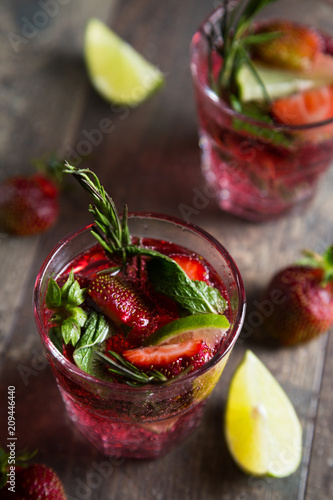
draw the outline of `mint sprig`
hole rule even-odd
[[[85,301],[85,289],[81,289],[79,283],[75,280],[73,271],[72,269],[62,289],[53,278],[50,278],[48,285],[45,301],[47,308],[54,312],[50,320],[53,325],[50,333],[51,339],[55,344],[58,349],[62,351],[62,338],[66,345],[70,343],[75,346],[81,335],[81,329],[84,325],[87,319],[87,312],[79,306]]]

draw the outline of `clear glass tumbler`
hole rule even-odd
[[[292,211],[301,211],[313,197],[316,191],[319,179],[332,163],[333,155],[333,117],[325,121],[312,123],[305,125],[278,125],[255,119],[235,111],[210,87],[208,74],[209,68],[217,75],[222,62],[208,41],[208,36],[213,28],[218,32],[218,26],[225,13],[225,7],[219,7],[203,23],[193,37],[191,45],[191,69],[194,85],[198,117],[202,172],[221,209],[251,221],[262,221],[271,219]],[[333,11],[332,2],[307,0],[279,0],[264,8],[257,20],[281,18],[313,26],[325,35],[326,52],[333,54]]]
[[[206,364],[193,373],[189,373],[169,384],[135,387],[97,379],[80,370],[60,353],[49,339],[45,300],[46,289],[50,277],[58,275],[75,257],[97,244],[91,233],[91,226],[86,227],[65,237],[49,255],[42,266],[36,280],[34,292],[34,314],[39,333],[52,369],[69,415],[76,426],[99,450],[108,455],[142,458],[156,457],[186,437],[200,423],[206,399],[216,384],[221,374],[242,327],[245,311],[245,295],[242,279],[235,263],[225,248],[211,236],[199,228],[162,215],[136,213],[129,216],[129,228],[132,236],[165,240],[194,250],[208,260],[222,279],[230,299],[229,319],[231,326],[227,333],[227,338],[215,356]]]

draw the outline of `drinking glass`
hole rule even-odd
[[[269,220],[287,213],[301,211],[315,195],[319,181],[332,163],[333,153],[333,117],[325,121],[296,126],[272,124],[234,111],[209,85],[209,69],[217,74],[222,63],[209,42],[207,37],[213,30],[218,31],[218,26],[233,0],[218,8],[205,20],[194,35],[191,44],[191,67],[197,108],[202,172],[221,209],[251,221],[262,221]],[[333,11],[332,2],[307,0],[279,0],[264,8],[257,20],[275,18],[280,18],[310,25],[325,34],[327,50],[333,54]]]
[[[91,234],[91,225],[83,228],[65,237],[48,256],[42,266],[37,277],[34,292],[34,311],[36,324],[52,370],[59,388],[68,413],[75,426],[101,451],[107,455],[142,458],[157,457],[182,440],[200,423],[207,398],[215,386],[221,374],[242,327],[245,311],[245,296],[242,278],[234,261],[222,244],[198,227],[166,216],[147,213],[132,213],[128,220],[130,234],[135,237],[152,238],[171,242],[191,249],[203,256],[214,268],[223,281],[230,300],[228,316],[231,325],[221,347],[213,358],[195,372],[187,374],[170,383],[137,387],[98,379],[82,371],[63,356],[49,339],[48,332],[49,327],[45,296],[48,282],[51,276],[56,277],[69,265],[74,258],[96,245],[96,240]],[[80,269],[80,274],[84,273],[84,269]]]

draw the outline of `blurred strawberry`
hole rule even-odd
[[[297,93],[290,96],[277,99],[272,102],[271,111],[275,118],[280,122],[286,125],[304,125],[322,121],[329,119],[333,117],[333,85],[327,85]]]
[[[10,455],[0,448],[0,495],[1,499],[6,500],[66,500],[66,497],[63,486],[58,476],[54,470],[43,464],[37,464],[27,465],[27,461],[30,460],[35,453],[32,454],[24,453],[16,457],[16,462],[23,466],[11,465]]]
[[[299,71],[304,71],[310,69],[318,53],[321,52],[323,43],[321,37],[311,28],[286,21],[273,20],[263,24],[259,28],[257,33],[266,33],[277,34],[271,38],[253,46],[253,56],[265,63],[282,68]]]
[[[13,177],[8,178],[0,184],[0,231],[10,234],[17,235],[33,235],[47,230],[55,223],[58,217],[59,209],[59,189],[63,165],[53,156],[47,164],[43,164],[43,169],[40,173],[36,173],[29,176],[18,175]],[[37,167],[41,167],[42,162],[38,162]]]
[[[310,340],[326,332],[333,324],[333,246],[330,246],[322,256],[309,251],[304,252],[305,257],[298,263],[283,269],[273,277],[265,293],[265,299],[269,300],[278,290],[281,296],[279,302],[275,304],[271,314],[264,318],[263,328],[264,332],[275,338],[283,345],[293,345]]]

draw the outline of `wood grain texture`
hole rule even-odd
[[[194,208],[190,221],[206,229],[224,244],[236,260],[244,279],[248,300],[248,312],[243,331],[217,388],[210,400],[202,426],[184,443],[164,457],[154,461],[118,460],[100,455],[75,430],[66,416],[61,398],[42,351],[34,322],[31,305],[34,280],[42,261],[63,235],[91,219],[87,211],[88,199],[75,185],[62,197],[62,210],[58,224],[49,232],[34,239],[0,238],[0,375],[0,422],[1,442],[6,436],[5,400],[8,385],[15,385],[17,392],[17,423],[20,445],[39,449],[39,459],[56,468],[64,482],[69,499],[120,500],[326,500],[333,498],[332,470],[333,466],[333,443],[332,338],[326,335],[312,343],[292,349],[274,349],[263,342],[257,334],[261,293],[275,271],[298,258],[300,249],[307,247],[321,252],[333,239],[333,171],[329,172],[320,186],[316,198],[304,213],[268,223],[250,224],[221,212],[207,191],[200,170],[200,159],[197,141],[197,124],[189,65],[189,46],[192,34],[213,6],[198,0],[155,2],[151,0],[129,0],[118,2],[68,0],[61,5],[57,15],[16,52],[8,41],[8,33],[22,34],[22,18],[31,19],[41,9],[38,2],[3,0],[1,4],[1,30],[5,37],[0,49],[2,61],[0,76],[2,110],[0,116],[0,180],[10,174],[30,170],[29,159],[53,150],[95,170],[120,209],[125,201],[131,210],[150,210],[182,217],[184,206]],[[247,348],[253,349],[277,378],[295,405],[303,426],[303,462],[299,470],[287,479],[254,478],[241,473],[230,458],[223,435],[223,411],[232,374]],[[136,109],[116,108],[104,102],[90,87],[82,59],[82,42],[85,23],[91,15],[100,17],[166,74],[166,84],[156,95]],[[106,119],[110,127],[106,132],[98,133]]]

